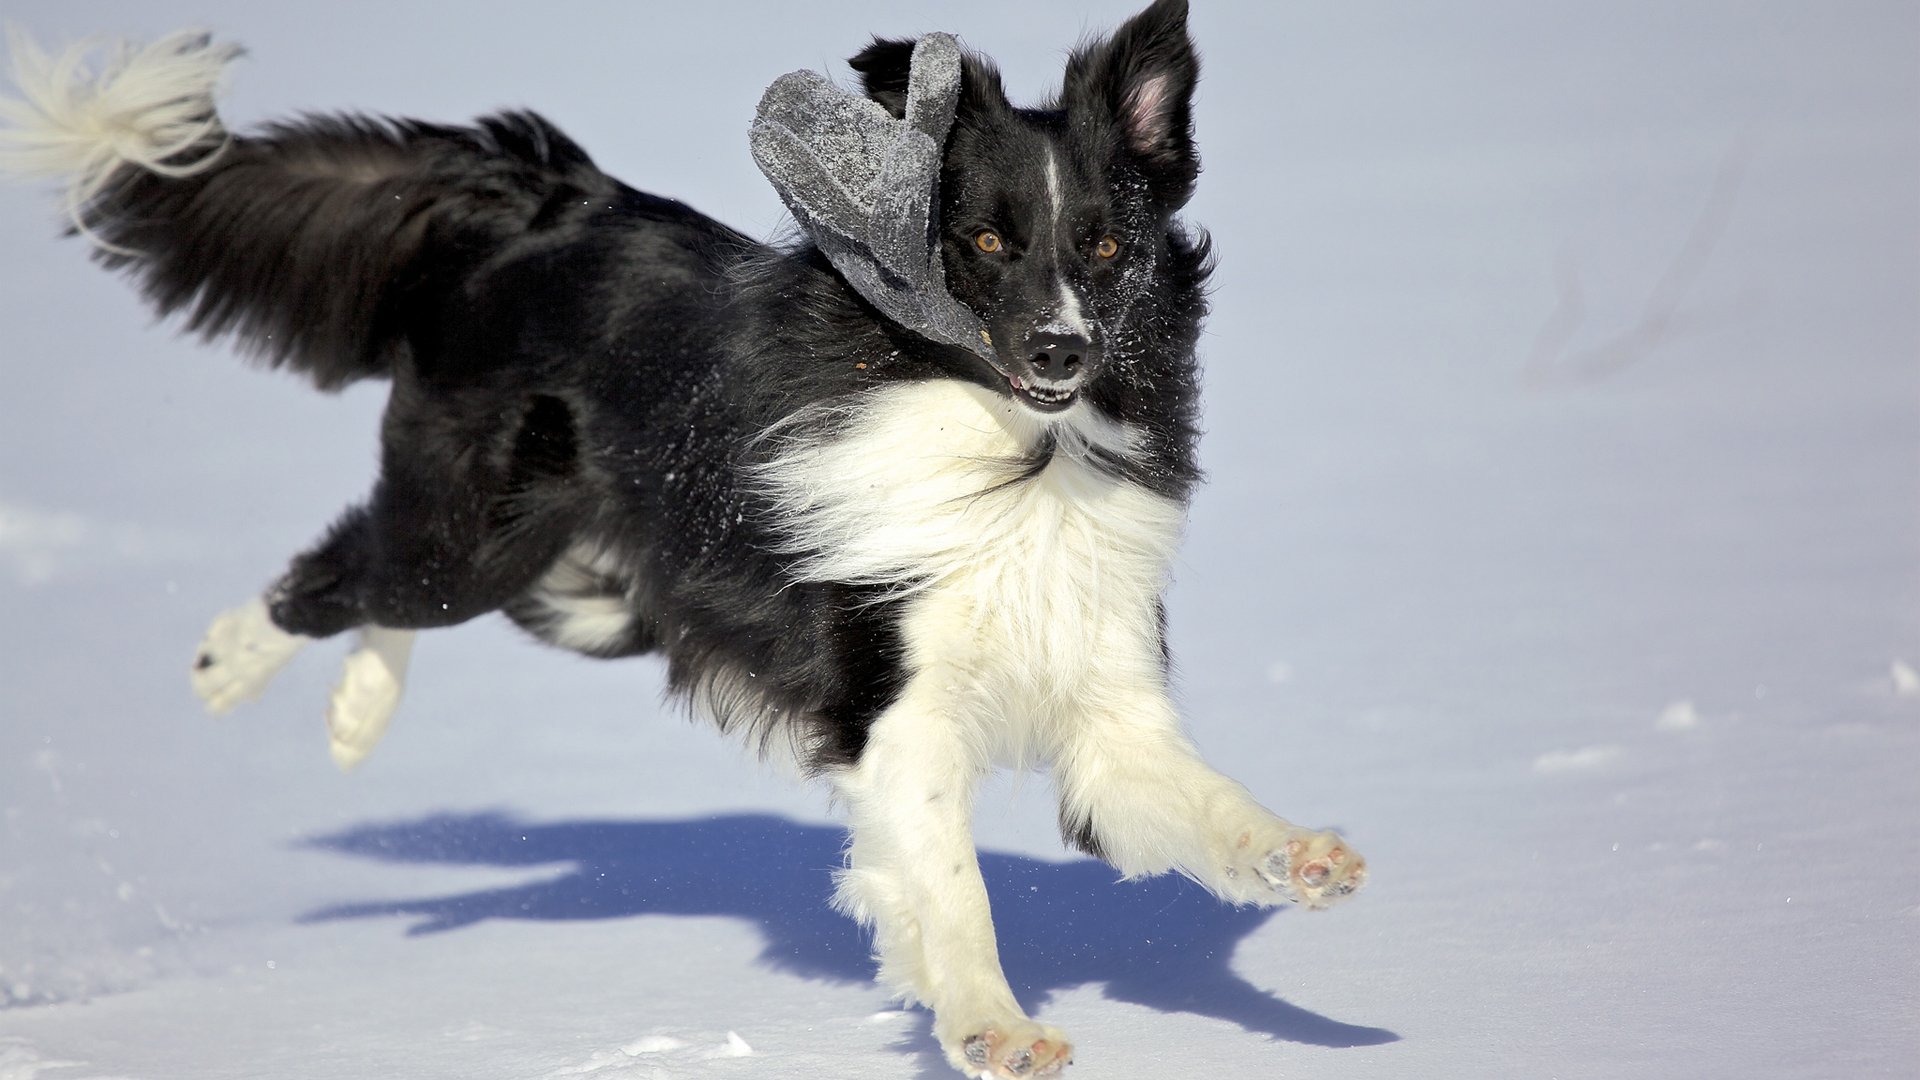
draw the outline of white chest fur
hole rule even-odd
[[[909,666],[916,674],[948,679],[955,698],[974,703],[1011,737],[994,740],[1006,754],[1024,757],[1034,740],[1110,693],[1127,693],[1160,676],[1157,599],[1164,586],[1185,516],[1181,505],[1108,475],[1089,464],[1092,449],[1124,454],[1132,434],[1083,405],[1051,424],[1058,449],[1041,473],[1020,481],[1033,450],[1049,433],[1048,420],[990,391],[949,380],[884,389],[867,397],[835,438],[786,445],[763,473],[787,520],[793,549],[807,553],[798,570],[804,578],[894,586],[908,595],[904,631]]]

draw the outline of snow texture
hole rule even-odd
[[[1920,7],[1861,2],[1197,4],[1206,71],[1195,116],[1207,167],[1191,215],[1213,231],[1221,261],[1206,351],[1208,469],[1169,601],[1182,701],[1204,751],[1289,819],[1342,829],[1370,858],[1368,892],[1326,916],[1226,909],[1179,879],[1128,883],[1059,847],[1045,778],[1005,780],[983,796],[979,825],[1008,975],[1037,1018],[1073,1033],[1079,1077],[1911,1077],[1920,1041],[1920,333]],[[307,649],[258,702],[209,720],[188,688],[188,665],[210,618],[256,592],[370,480],[380,387],[327,397],[156,328],[129,289],[90,266],[54,192],[1,188],[0,209],[0,1076],[6,1080],[944,1078],[922,1012],[896,1009],[872,983],[865,941],[827,906],[841,835],[822,797],[663,707],[653,662],[595,663],[530,646],[497,620],[420,636],[400,713],[378,754],[349,776],[329,762],[325,708],[348,641]],[[870,36],[952,30],[1001,61],[1015,96],[1038,100],[1056,86],[1064,47],[1131,5],[586,5],[445,9],[424,5],[14,0],[4,11],[48,47],[100,32],[155,37],[194,24],[246,45],[224,113],[240,127],[302,109],[360,108],[455,121],[504,104],[542,108],[619,176],[766,235],[783,213],[740,134],[773,77],[854,53]]]

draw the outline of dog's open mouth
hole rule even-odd
[[[1035,385],[1019,376],[1009,376],[1009,383],[1018,398],[1030,407],[1042,412],[1052,413],[1062,411],[1071,406],[1077,399],[1077,387],[1060,388]]]

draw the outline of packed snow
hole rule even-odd
[[[1009,977],[1039,1018],[1073,1033],[1079,1077],[1912,1077],[1920,1067],[1920,256],[1920,9],[1907,3],[1197,4],[1204,174],[1191,217],[1211,228],[1221,258],[1206,354],[1208,469],[1170,601],[1182,701],[1208,755],[1292,820],[1341,829],[1370,859],[1368,891],[1329,915],[1228,909],[1179,879],[1129,883],[1060,847],[1045,777],[1005,777],[984,796],[978,829]],[[599,664],[532,646],[496,618],[422,637],[391,733],[351,774],[330,761],[324,708],[348,642],[307,649],[260,701],[210,720],[187,689],[192,650],[213,616],[252,595],[370,481],[381,388],[324,397],[155,325],[129,289],[90,265],[47,192],[4,188],[0,209],[0,1080],[877,1078],[949,1076],[920,1013],[876,988],[860,932],[825,906],[841,836],[822,794],[679,716],[652,661]],[[224,111],[239,126],[298,110],[358,108],[456,121],[505,104],[539,107],[620,176],[762,234],[779,226],[780,205],[747,156],[745,130],[762,87],[794,67],[833,69],[871,35],[948,29],[999,59],[1017,98],[1050,92],[1067,44],[1130,13],[1129,3],[542,5],[245,4],[232,0],[13,0],[2,13],[47,43],[205,25],[247,46]]]

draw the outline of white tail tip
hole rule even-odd
[[[0,172],[64,182],[66,211],[84,229],[83,210],[124,163],[169,176],[183,176],[208,167],[226,144],[226,134],[213,105],[227,65],[242,52],[237,45],[213,42],[207,33],[185,30],[146,44],[86,41],[51,56],[16,26],[7,28],[17,98],[0,100]],[[108,56],[97,72],[88,60],[104,47]]]

